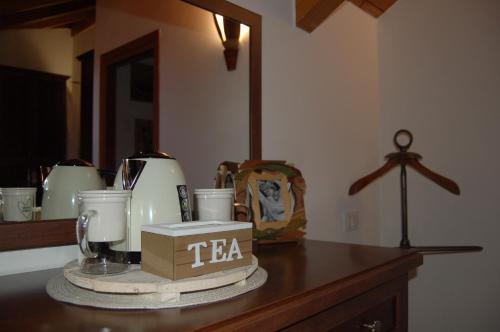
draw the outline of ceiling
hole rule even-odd
[[[20,0],[14,1],[10,0],[0,0],[0,29],[33,28],[69,28],[75,34],[89,26],[95,22],[95,6],[96,0]]]
[[[73,35],[81,31],[91,25],[95,22],[95,8],[96,0],[0,0],[0,29],[33,28],[67,28],[71,29]],[[309,32],[313,31],[339,6],[345,1],[349,1],[356,5],[374,17],[379,17],[398,0],[296,0],[296,22],[297,26]]]
[[[338,7],[345,1],[349,1],[362,9],[366,12],[375,17],[379,17],[381,15],[394,4],[398,0],[295,0],[296,12],[296,25],[304,30],[308,32],[312,32]]]

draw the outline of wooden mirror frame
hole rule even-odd
[[[262,93],[261,86],[262,24],[261,16],[224,0],[181,0],[193,5],[238,21],[250,27],[250,46],[249,91],[250,155],[250,159],[262,159],[261,112],[261,97]],[[75,224],[75,219],[63,219],[59,220],[50,220],[23,222],[5,222],[0,225],[0,251],[71,245],[76,243]]]

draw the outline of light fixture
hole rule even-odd
[[[219,35],[223,44],[224,48],[224,55],[226,63],[227,69],[230,71],[236,69],[237,60],[239,44],[240,30],[240,23],[234,21],[230,19],[224,17],[218,14],[214,14],[214,19],[217,29]]]

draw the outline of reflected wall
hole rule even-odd
[[[95,78],[99,77],[100,55],[153,31],[159,30],[160,40],[159,65],[160,150],[175,156],[183,166],[189,188],[212,187],[216,169],[219,162],[226,160],[242,161],[249,158],[249,59],[248,36],[242,36],[236,71],[227,71],[223,55],[223,47],[214,24],[212,13],[177,0],[162,1],[158,0],[147,0],[140,3],[106,0],[98,2],[96,14],[96,57]],[[96,78],[94,90],[94,128],[98,128],[99,100],[99,83]],[[98,158],[97,134],[98,130],[94,130],[94,161]]]

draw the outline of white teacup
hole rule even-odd
[[[93,190],[91,191],[82,191],[78,193],[78,198],[80,202],[80,214],[77,220],[76,230],[78,243],[82,254],[88,258],[97,258],[98,254],[89,247],[88,242],[111,242],[123,240],[126,235],[126,230],[129,202],[131,195],[131,191],[127,190]],[[113,273],[105,269],[110,267],[108,262],[99,261],[92,266],[82,267],[82,272],[96,274]],[[122,271],[113,271],[114,273]],[[100,267],[95,266],[100,265]]]
[[[232,220],[232,216],[234,199],[234,189],[229,188],[227,189],[195,189],[194,194],[197,208],[198,220],[203,221],[228,221]]]
[[[1,192],[1,196],[3,215],[3,219],[6,221],[28,221],[33,219],[33,211],[35,206],[35,202],[36,188],[30,187],[25,188],[2,188]]]

